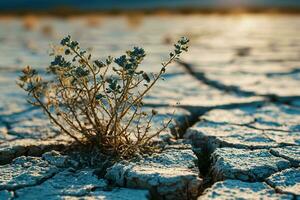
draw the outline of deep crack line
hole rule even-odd
[[[0,116],[0,123],[4,125],[7,131],[11,129],[11,124],[2,118],[2,116]]]
[[[13,189],[7,188],[0,189],[0,191],[6,190],[9,191],[13,191],[14,193],[18,190],[26,188],[31,187],[37,186],[42,184],[48,180],[52,178],[60,172],[61,171],[56,171],[58,172],[54,172],[48,176],[46,176],[37,181],[36,183],[32,184],[17,186],[16,185]]]
[[[147,103],[143,105],[146,107],[154,108],[165,107],[182,108],[190,112],[191,116],[186,118],[185,122],[182,126],[178,126],[176,127],[180,129],[179,135],[181,136],[177,139],[182,139],[188,128],[192,127],[195,124],[199,121],[199,117],[203,116],[204,115],[208,112],[215,109],[231,109],[238,108],[242,106],[258,105],[262,105],[264,102],[259,100],[257,101],[242,103],[232,103],[220,105],[212,106],[197,106],[183,105],[179,105],[159,104],[151,104]]]
[[[291,192],[286,191],[282,191],[271,184],[270,183],[268,180],[268,178],[269,178],[275,174],[280,173],[286,170],[292,169],[296,169],[294,168],[296,167],[293,166],[289,167],[285,169],[279,170],[276,172],[265,178],[263,182],[267,184],[267,185],[273,189],[274,189],[275,192],[279,194],[285,194],[293,196],[293,199],[291,200],[298,200],[297,195]],[[275,155],[271,152],[273,151],[269,151],[273,156],[284,159],[291,163],[289,160],[280,156]]]
[[[229,86],[221,83],[217,81],[213,80],[210,79],[205,76],[205,73],[201,72],[195,72],[192,67],[192,65],[188,63],[181,60],[176,61],[185,68],[189,74],[190,74],[194,77],[199,81],[207,85],[219,90],[224,91],[231,93],[237,94],[245,97],[260,96],[254,92],[241,90],[239,87],[235,86]]]
[[[279,72],[271,72],[266,74],[267,77],[272,77],[279,76],[292,75],[298,73],[300,73],[300,68],[295,68],[297,69],[292,69],[291,71],[278,73]]]
[[[275,193],[279,194],[283,194],[290,195],[294,198],[291,200],[297,200],[297,195],[293,194],[294,193],[280,191],[278,188],[274,187],[270,184],[269,185],[268,181],[267,182],[266,180],[262,182],[266,184],[271,188],[274,189]]]
[[[185,62],[181,60],[177,60],[177,62],[185,68],[187,72],[201,82],[220,91],[229,93],[241,96],[242,97],[261,97],[265,98],[265,101],[274,102],[287,103],[293,100],[300,100],[300,95],[292,96],[279,96],[276,94],[257,94],[256,92],[250,91],[241,90],[238,86],[230,85],[226,85],[216,80],[212,80],[206,77],[205,73],[203,72],[197,72],[193,70],[192,64]]]
[[[16,112],[15,112],[8,114],[4,114],[1,116],[0,117],[5,118],[13,117],[16,116],[29,112],[40,109],[40,108],[32,106],[29,106],[29,107],[23,110]]]

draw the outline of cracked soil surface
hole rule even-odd
[[[99,17],[99,24],[92,23],[88,17],[60,18],[44,17],[33,19],[29,28],[25,19],[16,17],[0,18],[0,188],[0,200],[13,199],[112,199],[179,199],[300,199],[300,27],[300,16],[296,15],[192,15],[184,16],[173,16],[144,16],[138,23],[132,19],[120,16],[116,17]],[[167,57],[172,43],[183,34],[191,39],[190,51],[184,55],[181,61],[170,66],[164,78],[150,93],[145,100],[145,104],[149,109],[155,108],[159,113],[154,121],[156,128],[176,110],[172,126],[158,138],[164,145],[164,150],[160,153],[130,161],[124,161],[107,166],[99,160],[90,160],[89,164],[73,155],[65,154],[64,150],[72,141],[51,125],[41,110],[32,107],[25,101],[26,95],[16,85],[16,80],[22,68],[28,64],[42,71],[51,62],[47,51],[51,44],[57,44],[60,38],[68,34],[77,39],[85,48],[92,47],[93,54],[101,57],[121,55],[125,51],[135,45],[144,47],[148,54],[143,66],[144,71],[155,72],[159,70],[161,59]]]

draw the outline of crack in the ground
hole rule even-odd
[[[200,173],[200,174],[203,179],[204,184],[203,185],[199,190],[199,195],[203,194],[203,192],[214,184],[214,182],[212,179],[212,171],[211,169],[212,165],[211,154],[214,152],[210,150],[210,149],[208,145],[204,145],[199,148],[193,148],[194,152],[197,156],[198,160],[198,165]],[[264,101],[253,101],[255,102],[239,103],[233,103],[215,106],[209,107],[198,106],[180,105],[175,106],[175,107],[179,107],[187,110],[191,113],[192,117],[189,118],[189,123],[187,124],[189,125],[184,128],[182,133],[185,133],[187,129],[191,127],[196,123],[198,122],[200,117],[204,115],[208,112],[215,109],[231,109],[238,108],[242,106],[256,106],[261,105],[265,103]],[[151,107],[167,107],[171,105],[157,104],[146,104],[146,106]],[[244,125],[250,125],[256,121]]]
[[[7,148],[9,149],[4,149],[0,151],[0,165],[3,165],[8,164],[14,159],[21,156],[40,156],[44,153],[50,151],[55,150],[59,151],[65,149],[68,145],[68,141],[59,141],[61,140],[54,141],[50,140],[48,145],[47,141],[43,140],[43,141],[40,140],[35,143],[30,144],[22,146],[23,145],[17,145],[10,147]],[[39,142],[44,142],[42,144],[40,143],[39,145]]]
[[[169,107],[182,108],[187,110],[191,112],[192,113],[198,114],[199,116],[202,115],[203,112],[206,112],[215,109],[232,109],[241,107],[246,106],[257,106],[262,105],[266,102],[262,100],[255,100],[250,102],[245,102],[237,103],[239,102],[233,103],[227,103],[213,106],[189,105],[181,104],[177,105],[163,104],[157,104],[145,103],[144,106],[147,107],[156,108],[165,107]]]
[[[281,194],[285,194],[292,195],[293,197],[293,199],[291,200],[295,200],[297,199],[297,195],[296,195],[293,193],[289,192],[281,191],[277,188],[272,186],[272,185],[268,183],[267,179],[273,175],[277,173],[279,173],[285,170],[292,169],[295,167],[290,167],[285,169],[279,170],[277,171],[272,174],[264,179],[263,183],[265,183],[272,188],[273,188],[276,193]],[[271,151],[269,151],[272,155],[277,157],[282,158],[286,160],[290,162],[290,161],[285,158],[283,158],[284,157],[274,155]]]
[[[271,73],[270,71],[270,73],[266,73],[266,76],[271,77],[281,76],[290,75],[298,73],[300,73],[300,69],[298,68],[294,68],[296,69],[293,69],[287,72],[275,72]]]
[[[201,169],[200,170],[201,166],[199,166],[200,172],[201,173],[205,173],[201,175],[204,181],[203,187],[201,188],[199,192],[199,196],[200,196],[204,193],[206,189],[210,188],[214,183],[218,182],[219,181],[214,181],[212,177],[212,161],[211,156],[214,151],[208,151],[202,150],[206,148],[203,148],[201,146],[202,153],[195,153],[197,156],[199,161],[199,165],[202,162],[206,163],[205,167]],[[276,193],[285,194],[289,194],[293,196],[295,200],[296,195],[292,193],[287,192],[283,192],[279,191],[278,190],[267,183],[267,178],[273,175],[274,174],[279,173],[282,171],[293,168],[293,166],[291,166],[291,167],[280,170],[279,170],[275,172],[269,176],[265,178],[261,181],[260,182],[268,184],[271,188],[273,188]],[[283,157],[274,155],[271,151],[269,151],[271,154],[275,156],[286,160],[290,163],[291,163],[289,160]],[[246,182],[252,183],[254,181],[243,181]],[[231,147],[234,148],[236,147]]]
[[[235,86],[229,86],[219,82],[219,81],[212,80],[206,77],[205,73],[203,72],[198,72],[194,71],[192,65],[189,63],[183,61],[181,60],[176,61],[183,66],[189,74],[190,74],[194,77],[199,81],[205,84],[221,91],[226,91],[224,92],[233,93],[242,96],[246,97],[259,96],[254,92],[241,90],[239,87]]]
[[[218,90],[243,97],[261,97],[265,98],[265,101],[272,102],[289,103],[290,101],[297,100],[295,99],[300,100],[300,95],[298,96],[280,96],[276,94],[259,94],[255,92],[251,91],[248,91],[240,89],[240,87],[232,85],[227,85],[220,82],[216,80],[212,80],[208,78],[204,72],[198,72],[194,70],[192,64],[185,62],[181,60],[176,61],[184,67],[189,74],[196,78],[200,82],[205,84]]]
[[[252,121],[248,123],[239,124],[239,123],[220,122],[217,122],[206,119],[200,119],[200,121],[212,123],[222,125],[222,124],[238,126],[242,127],[246,127],[257,130],[262,131],[261,133],[270,140],[278,144],[278,147],[294,146],[298,146],[297,144],[285,143],[279,143],[268,135],[265,131],[283,132],[284,133],[293,133],[293,131],[284,130],[280,129],[264,128],[259,128],[255,126],[252,125],[257,122],[257,119],[255,119]],[[272,147],[268,147],[270,148],[264,147],[264,149],[265,149],[274,148]],[[254,149],[256,148],[252,148],[250,149]],[[262,148],[258,148],[256,149],[260,149]]]
[[[203,145],[200,152],[196,153],[199,163],[199,169],[202,177],[204,181],[204,185],[203,186],[199,191],[200,196],[204,191],[206,189],[210,187],[214,184],[213,179],[212,181],[211,168],[212,162],[210,157],[213,152],[211,152],[204,146]],[[200,107],[190,106],[181,106],[183,105],[178,106],[186,109],[191,112],[192,117],[188,118],[187,124],[186,127],[182,128],[183,133],[190,127],[192,127],[199,119],[199,118],[207,112],[214,109],[220,109],[220,108],[224,109],[229,108],[227,109],[236,108],[242,106],[262,104],[264,102],[253,102],[249,103],[227,104],[218,106],[210,107],[204,107],[198,106]],[[235,124],[238,125],[242,125],[240,126],[246,125],[250,125],[255,122],[251,122],[248,124]],[[29,155],[30,148],[29,146],[25,154]],[[158,107],[161,106],[169,106],[167,105],[158,105]],[[151,105],[145,105],[148,106],[153,106]]]
[[[4,120],[2,116],[0,116],[0,123],[4,125],[7,131],[10,129],[11,129],[11,127],[10,123],[5,120]]]
[[[187,129],[191,127],[199,121],[199,117],[212,110],[217,109],[232,109],[247,106],[256,106],[261,105],[265,102],[257,100],[259,101],[248,102],[244,103],[232,103],[220,105],[212,106],[206,106],[208,107],[203,106],[199,106],[181,105],[175,105],[171,107],[178,108],[182,108],[190,112],[191,116],[190,117],[186,117],[185,123],[184,124],[180,126],[176,126],[178,133],[179,137],[176,139],[182,139],[182,138],[185,133]],[[155,108],[164,107],[169,107],[172,105],[164,104],[144,104],[145,107]]]
[[[14,189],[9,189],[3,188],[5,189],[0,189],[0,191],[1,191],[5,190],[14,192],[16,194],[15,192],[18,190],[26,188],[31,187],[37,186],[42,184],[46,181],[52,178],[61,171],[57,171],[59,172],[56,172],[46,177],[44,177],[39,180],[34,184],[24,185],[18,186],[14,186]],[[13,199],[17,197],[17,195],[14,195]]]
[[[193,148],[193,150],[198,159],[198,166],[200,173],[200,175],[203,180],[203,184],[201,188],[200,188],[198,192],[198,196],[201,196],[206,189],[212,186],[214,182],[213,183],[211,172],[211,167],[212,163],[211,156],[212,152],[210,152],[207,148],[203,147],[204,148]]]
[[[204,145],[199,148],[198,146],[198,149],[194,149],[196,156],[197,154],[198,160],[198,166],[201,174],[204,181],[204,186],[200,189],[199,193],[200,197],[208,187],[209,188],[215,183],[217,182],[212,179],[212,162],[211,157],[212,153],[216,150],[211,151],[211,150],[207,144],[202,144]],[[239,124],[231,123],[229,124],[240,126],[246,126],[252,128],[257,128],[255,127],[250,125],[254,123],[255,123],[255,119],[254,121],[247,123],[243,124]],[[284,159],[291,163],[288,159],[283,157],[274,155],[270,150],[272,147],[267,148],[263,147],[265,148],[257,148],[260,149],[269,149],[269,152],[273,155]],[[278,146],[279,147],[293,146],[297,146],[299,145],[291,144],[287,144],[283,143]],[[287,169],[282,169],[284,170],[277,171],[272,174],[274,174]],[[240,149],[238,148],[233,146],[229,146],[232,148],[235,148]],[[259,128],[256,130],[261,130],[263,131],[265,129],[259,129]],[[273,131],[282,131],[280,130],[276,130],[276,129]],[[276,190],[274,190],[278,193],[281,193]],[[250,148],[248,149],[254,150],[255,148],[254,149]],[[198,116],[199,119],[202,116]],[[246,149],[243,146],[242,149]],[[292,195],[295,197],[294,193]],[[291,131],[287,131],[285,132],[289,132]],[[287,193],[285,194],[289,194],[291,193]],[[205,120],[208,121],[209,123],[209,120]]]
[[[263,183],[267,184],[267,185],[273,189],[274,189],[275,193],[280,194],[285,194],[290,195],[294,198],[291,200],[297,200],[297,195],[293,194],[294,193],[284,192],[279,190],[271,185],[266,181],[263,181]]]
[[[31,137],[27,135],[21,135],[25,132],[16,132],[9,130],[7,130],[7,134],[12,136],[16,136],[16,138],[9,140],[6,141],[14,141],[20,139],[31,139],[44,140],[48,140],[53,139],[57,137],[62,134],[61,131],[55,130],[54,128],[50,128],[49,126],[49,131],[50,131],[55,134],[45,137],[40,137],[33,135],[31,136],[33,137]],[[38,128],[45,128],[43,127],[35,127],[38,131]]]
[[[291,165],[292,167],[291,168],[295,167],[299,167],[298,164],[293,164],[293,161],[289,160],[291,159],[287,157],[289,156],[285,156],[277,154],[276,154],[272,151],[271,150],[269,151],[270,153],[271,154],[276,157],[281,158],[288,161]],[[300,145],[294,145],[292,146],[299,147],[300,147]],[[280,146],[283,147],[288,147],[286,146]]]
[[[40,109],[40,108],[32,106],[29,106],[29,107],[20,111],[11,113],[9,114],[3,114],[1,115],[2,119],[4,118],[15,117],[22,114],[33,111],[34,110]]]
[[[45,177],[38,181],[37,182],[36,184],[29,185],[17,188],[13,190],[9,190],[7,191],[11,191],[15,194],[14,195],[11,200],[13,200],[17,198],[18,197],[20,196],[17,195],[17,191],[21,189],[32,187],[34,187],[42,184],[48,180],[52,178],[57,174],[60,172],[55,172],[57,173],[54,173],[50,176],[49,177]]]

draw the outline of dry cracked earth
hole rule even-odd
[[[166,200],[207,199],[300,199],[300,16],[294,15],[206,15],[172,16],[111,17],[73,17],[67,18],[33,17],[21,18],[13,17],[0,19],[0,189],[0,199],[20,199],[24,200],[39,199],[162,199]],[[91,47],[95,56],[104,57],[111,55],[116,56],[135,45],[143,46],[149,54],[144,63],[144,69],[153,72],[158,71],[162,58],[167,57],[174,41],[180,36],[185,35],[191,39],[190,51],[182,57],[182,61],[170,66],[164,80],[149,94],[145,101],[146,106],[150,108],[155,107],[160,114],[156,116],[154,127],[158,126],[176,110],[173,125],[158,139],[165,145],[161,153],[139,158],[132,161],[123,161],[105,168],[97,159],[89,161],[94,165],[103,167],[87,167],[85,160],[63,153],[71,141],[51,126],[41,111],[28,105],[26,101],[26,95],[16,85],[16,80],[22,67],[29,64],[43,72],[52,59],[48,55],[51,44],[57,44],[60,39],[68,33],[81,42],[83,47]]]

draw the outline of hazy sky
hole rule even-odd
[[[29,9],[44,10],[56,8],[62,6],[73,7],[77,9],[88,10],[92,9],[95,10],[123,9],[152,8],[160,8],[158,7],[171,8],[181,7],[217,8],[245,6],[266,7],[296,7],[300,8],[300,0],[0,0],[0,10],[27,10]]]

